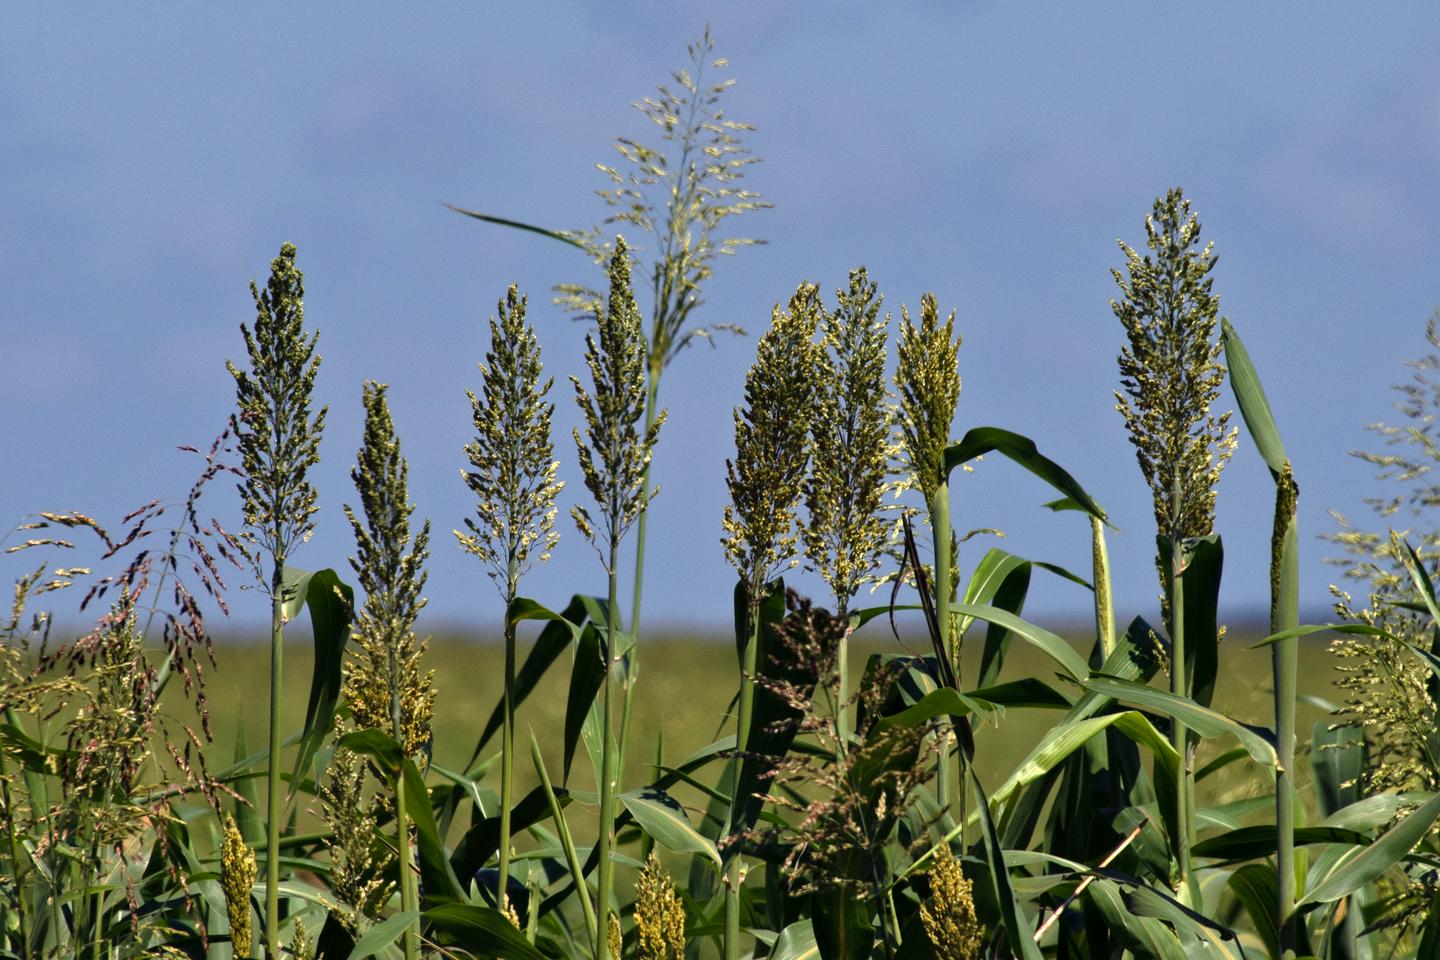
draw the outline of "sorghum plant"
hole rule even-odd
[[[754,678],[757,672],[761,605],[768,582],[794,557],[798,540],[796,510],[802,497],[811,452],[809,431],[814,419],[823,353],[813,340],[824,312],[816,285],[803,282],[782,312],[778,305],[773,309],[771,328],[759,340],[756,359],[746,376],[745,405],[734,411],[736,454],[727,464],[727,484],[732,502],[724,510],[722,543],[743,584],[747,615],[737,722],[737,751],[744,751],[750,732],[754,705]],[[726,901],[726,956],[732,960],[738,956],[740,855],[732,851]],[[731,827],[747,800],[737,792],[731,807]],[[731,782],[738,785],[740,760],[736,757]]]
[[[362,390],[365,413],[364,441],[351,474],[362,504],[363,522],[347,504],[344,509],[355,536],[357,553],[350,562],[367,597],[352,626],[352,644],[344,674],[345,693],[354,726],[359,730],[378,729],[390,734],[408,759],[430,753],[431,723],[434,702],[433,675],[422,672],[421,660],[428,643],[417,638],[413,623],[426,601],[420,596],[427,578],[423,568],[428,555],[429,521],[412,538],[410,520],[414,508],[408,493],[408,465],[401,453],[382,383],[366,382]],[[400,777],[395,778],[395,813],[402,911],[416,911],[419,903],[410,845],[410,819]],[[405,931],[405,951],[410,960],[419,954],[418,921]]]
[[[1156,200],[1146,222],[1146,255],[1117,240],[1126,260],[1126,272],[1111,270],[1122,295],[1110,307],[1124,327],[1128,342],[1119,355],[1122,390],[1114,394],[1145,480],[1150,485],[1161,552],[1156,561],[1164,592],[1164,618],[1171,637],[1171,691],[1189,697],[1182,583],[1187,541],[1212,534],[1218,478],[1235,447],[1236,430],[1227,431],[1229,412],[1215,417],[1210,410],[1225,376],[1216,339],[1219,298],[1212,292],[1215,258],[1210,244],[1200,248],[1200,225],[1179,188]],[[1174,746],[1184,760],[1177,769],[1176,793],[1183,836],[1176,840],[1181,884],[1190,882],[1189,848],[1194,836],[1193,781],[1190,746],[1183,722],[1172,724]]]
[[[881,514],[890,465],[891,441],[890,408],[886,401],[885,370],[889,316],[879,317],[883,299],[863,267],[851,272],[848,290],[838,291],[838,309],[823,314],[821,325],[822,360],[817,381],[818,398],[811,434],[814,452],[804,494],[809,520],[803,532],[807,556],[831,588],[840,620],[848,623],[849,604],[862,585],[873,577],[887,543],[888,528]],[[838,653],[842,696],[848,695],[848,628]],[[849,727],[848,718],[841,712],[842,736]]]
[[[325,408],[311,416],[312,394],[321,358],[314,353],[319,333],[306,337],[303,328],[303,277],[295,262],[296,246],[286,242],[273,262],[265,291],[250,283],[257,314],[253,331],[242,322],[241,329],[252,369],[248,372],[226,362],[236,384],[238,415],[238,443],[246,477],[240,485],[245,523],[271,563],[269,588],[272,609],[267,814],[265,947],[268,957],[279,957],[279,847],[282,813],[280,701],[283,672],[284,568],[295,548],[313,534],[318,493],[306,474],[319,460],[318,450],[326,414]]]
[[[477,501],[475,518],[464,521],[468,532],[454,531],[461,547],[484,562],[505,603],[504,713],[502,736],[498,905],[506,910],[510,857],[514,735],[515,624],[509,615],[523,576],[535,561],[547,561],[559,538],[554,526],[556,497],[565,484],[556,478],[559,464],[553,457],[551,426],[554,404],[545,400],[554,380],[543,380],[539,342],[525,317],[526,301],[512,284],[497,309],[500,320],[490,319],[491,347],[480,367],[482,379],[482,397],[469,392],[475,437],[464,449],[472,469],[461,473]]]
[[[646,403],[645,369],[646,345],[631,285],[631,265],[624,240],[617,236],[609,267],[610,291],[604,310],[597,313],[597,332],[587,335],[585,360],[591,376],[591,390],[587,390],[576,377],[571,378],[586,427],[585,436],[574,430],[578,460],[587,489],[596,502],[596,516],[577,504],[571,512],[580,532],[595,546],[608,577],[608,597],[603,692],[602,756],[600,776],[599,863],[599,907],[594,947],[598,960],[606,960],[609,943],[609,895],[613,884],[614,800],[618,772],[611,748],[612,678],[621,633],[617,603],[618,550],[622,539],[658,490],[647,485],[648,467],[665,415],[662,410],[649,425],[641,425]]]

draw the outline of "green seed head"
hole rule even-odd
[[[319,461],[318,446],[323,431],[326,409],[311,417],[312,393],[321,358],[314,353],[319,334],[304,335],[302,274],[295,264],[296,247],[286,242],[273,262],[265,291],[250,283],[257,313],[253,331],[242,323],[241,327],[252,369],[246,372],[226,362],[236,384],[239,427],[238,441],[246,478],[240,485],[245,523],[252,528],[267,553],[281,566],[295,545],[313,534],[317,494],[305,473]]]
[[[647,366],[648,348],[631,285],[631,264],[623,238],[617,237],[609,265],[610,291],[604,309],[597,313],[598,330],[586,338],[585,360],[591,376],[591,390],[587,390],[576,377],[571,378],[585,423],[585,433],[573,431],[580,469],[598,510],[594,520],[583,506],[571,510],[581,534],[598,546],[612,547],[619,542],[659,489],[647,489],[645,474],[666,413],[662,410],[647,430],[644,424],[647,390]]]
[[[943,459],[961,389],[961,379],[958,372],[958,352],[962,339],[954,334],[954,311],[940,324],[935,295],[928,293],[922,297],[920,323],[917,327],[903,306],[897,370],[895,381],[899,394],[898,420],[903,452],[914,481],[928,500],[942,482]]]
[[[883,299],[863,267],[851,272],[848,290],[838,291],[839,309],[821,316],[821,354],[817,372],[816,401],[811,433],[814,448],[811,471],[804,488],[809,521],[804,533],[806,552],[837,598],[837,609],[844,610],[861,585],[870,578],[886,545],[888,528],[881,515],[891,452],[891,424],[884,383],[889,316],[879,317]]]
[[[425,601],[420,595],[427,578],[423,568],[428,555],[429,521],[411,539],[410,518],[414,508],[408,497],[408,466],[400,451],[383,385],[367,381],[362,391],[366,415],[364,441],[351,474],[362,503],[363,521],[348,505],[344,508],[356,538],[357,553],[350,562],[367,597],[352,626],[353,645],[347,657],[344,686],[357,729],[380,729],[394,736],[408,755],[415,756],[428,746],[434,695],[432,674],[421,674],[420,660],[428,644],[418,640],[412,627]]]
[[[1236,430],[1226,431],[1230,413],[1214,416],[1209,409],[1218,395],[1226,371],[1219,361],[1221,346],[1216,337],[1219,298],[1212,293],[1212,271],[1216,262],[1211,246],[1199,247],[1200,225],[1179,188],[1157,200],[1146,222],[1146,256],[1120,241],[1126,260],[1126,274],[1111,270],[1123,297],[1110,305],[1129,338],[1119,357],[1122,387],[1115,395],[1143,474],[1152,491],[1157,528],[1162,535],[1173,538],[1201,537],[1212,533],[1218,477],[1235,447]]]
[[[794,554],[797,538],[795,513],[803,492],[810,455],[810,426],[814,422],[823,355],[814,337],[824,313],[817,286],[803,282],[783,312],[777,305],[772,314],[771,328],[758,340],[756,360],[745,377],[745,405],[734,410],[736,456],[727,463],[727,482],[732,502],[724,508],[724,545],[727,557],[746,581],[754,604],[765,582]]]
[[[477,501],[475,517],[464,521],[468,532],[453,531],[462,547],[488,564],[490,577],[501,588],[507,601],[514,598],[519,581],[535,560],[547,561],[558,540],[555,500],[564,483],[557,480],[558,462],[554,460],[550,426],[555,405],[545,400],[554,380],[543,379],[540,347],[533,329],[526,320],[526,301],[512,284],[498,308],[499,320],[490,319],[491,347],[480,367],[482,378],[481,396],[469,393],[475,437],[464,449],[472,469],[461,473]]]

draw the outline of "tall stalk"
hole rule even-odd
[[[351,475],[362,504],[363,520],[347,504],[344,508],[356,541],[356,554],[350,562],[367,597],[352,626],[353,646],[344,671],[344,688],[356,728],[386,730],[408,760],[422,756],[430,741],[434,697],[433,676],[421,673],[421,659],[428,644],[415,636],[413,623],[426,602],[420,595],[426,580],[424,565],[428,555],[429,521],[411,538],[410,518],[414,509],[408,495],[408,464],[401,454],[383,385],[367,381],[362,389],[365,412],[364,440]],[[394,792],[401,909],[406,912],[418,911],[419,905],[410,835],[411,821],[408,805],[425,799],[408,796],[403,771],[395,777]],[[407,960],[417,960],[419,953],[419,920],[404,928],[404,949]]]
[[[508,906],[514,764],[516,625],[509,612],[518,595],[521,579],[535,561],[546,562],[559,539],[554,527],[555,499],[564,484],[556,478],[559,463],[554,460],[550,426],[555,405],[545,400],[554,381],[542,378],[541,350],[533,329],[525,319],[527,301],[512,284],[490,321],[491,347],[479,366],[483,383],[480,397],[469,391],[475,437],[464,449],[471,469],[461,474],[477,501],[476,516],[465,520],[467,532],[453,531],[461,547],[483,560],[504,601],[504,695],[502,736],[499,871],[497,902],[503,913]]]
[[[924,497],[929,514],[934,552],[933,589],[937,621],[952,666],[958,668],[958,637],[952,637],[951,609],[954,581],[948,476],[944,467],[944,456],[962,387],[957,363],[961,338],[955,335],[953,310],[941,324],[934,294],[922,295],[920,323],[916,325],[903,307],[895,381],[900,401],[896,416],[905,463],[911,482]],[[947,740],[937,759],[936,799],[944,811],[950,803],[951,755]]]
[[[620,542],[657,491],[645,485],[646,470],[665,415],[663,411],[642,428],[647,392],[646,375],[647,347],[631,285],[631,265],[624,239],[617,237],[609,265],[610,291],[603,310],[597,311],[597,332],[587,336],[585,360],[592,378],[589,391],[575,377],[571,378],[585,423],[585,436],[574,430],[578,462],[587,487],[597,506],[595,518],[581,505],[571,509],[579,531],[599,550],[606,569],[608,603],[602,689],[602,759],[599,773],[600,817],[597,832],[599,855],[599,903],[594,934],[595,957],[608,960],[609,900],[613,876],[614,796],[619,776],[611,747],[612,683],[611,676],[620,640],[617,573]]]
[[[756,360],[745,377],[745,405],[734,410],[736,454],[727,464],[727,484],[732,501],[724,509],[722,543],[743,584],[746,599],[747,635],[743,652],[736,734],[736,754],[730,764],[732,796],[726,831],[729,842],[725,910],[725,957],[729,960],[739,957],[739,893],[744,870],[739,846],[743,812],[749,798],[741,795],[741,757],[751,732],[759,657],[762,603],[771,579],[793,558],[797,547],[796,510],[803,494],[812,446],[810,431],[817,403],[823,354],[814,338],[824,313],[817,286],[803,282],[782,312],[778,305],[773,309],[770,329],[758,340]]]
[[[280,838],[283,809],[279,760],[281,747],[280,716],[284,634],[284,567],[294,547],[308,539],[314,528],[317,494],[305,473],[319,461],[318,448],[326,413],[324,407],[311,419],[311,398],[320,359],[314,352],[319,334],[303,334],[303,278],[295,263],[296,246],[286,242],[273,262],[265,291],[250,283],[257,312],[253,331],[242,322],[241,329],[251,364],[249,373],[226,362],[236,384],[239,447],[246,476],[241,486],[245,524],[271,562],[269,585],[272,608],[267,813],[265,950],[272,960],[279,957],[279,919]]]
[[[1225,376],[1216,335],[1219,299],[1212,291],[1215,259],[1210,246],[1199,247],[1200,225],[1178,187],[1155,201],[1145,223],[1147,255],[1120,241],[1127,272],[1110,271],[1122,295],[1110,305],[1128,336],[1119,358],[1122,389],[1114,394],[1143,474],[1151,490],[1157,534],[1169,551],[1157,551],[1156,562],[1162,586],[1162,618],[1172,640],[1171,691],[1180,697],[1191,697],[1192,678],[1188,677],[1182,578],[1187,541],[1212,534],[1218,478],[1235,447],[1236,430],[1226,430],[1230,414],[1212,415],[1210,409]],[[1182,890],[1198,905],[1198,887],[1189,867],[1195,829],[1193,762],[1186,725],[1172,718],[1172,740],[1181,756],[1176,781],[1176,850]],[[1195,642],[1214,642],[1197,636]]]
[[[1277,489],[1271,543],[1270,584],[1271,589],[1270,632],[1276,634],[1298,626],[1298,569],[1297,514],[1298,489],[1265,393],[1244,344],[1228,321],[1222,321],[1222,340],[1235,396],[1247,430],[1271,473]],[[1272,666],[1278,764],[1276,772],[1277,890],[1276,905],[1282,956],[1293,956],[1298,942],[1294,923],[1285,922],[1295,908],[1294,793],[1295,716],[1298,667],[1298,637],[1272,643]]]

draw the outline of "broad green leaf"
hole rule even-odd
[[[1337,900],[1356,891],[1372,882],[1405,857],[1425,835],[1440,813],[1440,795],[1436,795],[1411,813],[1355,856],[1344,861],[1304,895],[1298,907]]]
[[[482,868],[499,849],[500,839],[500,815],[496,814],[472,825],[457,845],[450,859],[451,866],[458,877],[469,877]],[[535,786],[511,809],[511,831],[515,835],[550,816],[549,800],[542,786]],[[565,788],[554,789],[557,804],[562,808],[572,800]]]
[[[314,664],[305,721],[293,773],[297,780],[303,776],[315,754],[332,729],[335,709],[340,694],[344,651],[354,614],[354,592],[352,587],[342,581],[334,570],[328,568],[312,573],[285,566],[283,615],[287,621],[294,620],[303,605],[310,614],[314,646]]]
[[[567,782],[575,750],[604,680],[604,644],[596,627],[592,622],[586,625],[576,641],[565,716],[562,783]]]
[[[438,830],[430,797],[423,780],[413,761],[406,758],[401,766],[402,798],[415,830],[417,855],[419,863],[424,904],[465,900],[465,890],[451,867]]]
[[[337,746],[367,757],[374,761],[389,784],[393,785],[398,775],[405,758],[402,747],[386,732],[376,729],[367,729],[346,734],[337,742]]]
[[[258,794],[257,778],[243,778],[234,783],[233,788],[238,795],[232,802],[233,813],[237,827],[247,843],[258,845],[263,844],[266,834],[265,828],[257,812],[261,809]],[[234,755],[237,762],[243,761],[248,754],[243,715],[237,722]]]
[[[1227,735],[1234,736],[1256,761],[1273,768],[1277,761],[1273,745],[1254,729],[1213,710],[1171,693],[1131,681],[1097,675],[1083,682],[1085,687],[1120,701],[1131,702],[1179,720],[1199,736],[1207,738]]]
[[[700,834],[691,824],[683,807],[663,790],[649,787],[623,794],[619,798],[641,829],[663,847],[674,852],[700,854],[710,859],[718,872],[722,867],[721,858],[714,843]]]
[[[1074,679],[1082,680],[1090,673],[1084,660],[1064,639],[1045,629],[1024,620],[1010,612],[993,606],[978,604],[954,603],[951,607],[952,612],[997,625],[1032,644],[1048,655]]]
[[[1031,579],[1031,566],[1028,562],[992,547],[978,566],[960,602],[967,604],[987,604],[1007,611],[1018,617],[1022,614]],[[998,679],[1011,638],[1010,630],[991,622],[986,631],[978,681],[981,686],[993,685]],[[963,636],[974,618],[961,615],[958,629]]]
[[[548,960],[505,916],[493,908],[463,903],[446,903],[424,910],[423,916],[429,925],[432,935],[438,934],[443,944],[460,948],[472,956],[486,960]]]
[[[1400,810],[1406,807],[1419,807],[1436,795],[1422,791],[1397,793],[1382,793],[1355,801],[1327,816],[1319,825],[1361,831],[1379,828],[1392,822]]]
[[[1304,637],[1315,633],[1327,631],[1350,635],[1359,635],[1393,639],[1399,639],[1383,629],[1360,623],[1343,623],[1339,624],[1313,624],[1301,625],[1278,632],[1268,636],[1252,645],[1252,649],[1273,644],[1287,639]]]
[[[879,729],[910,728],[940,717],[958,717],[994,711],[994,706],[976,699],[952,688],[940,688],[927,693],[921,700],[902,711],[883,718],[879,724]]]
[[[1278,476],[1284,472],[1287,458],[1266,394],[1243,342],[1227,319],[1222,319],[1221,341],[1224,349],[1230,382],[1247,429],[1259,452],[1273,474]]]
[[[787,925],[781,932],[770,951],[770,960],[821,960],[811,919],[806,918]]]
[[[418,911],[407,911],[396,914],[377,923],[363,934],[355,943],[353,948],[348,955],[348,960],[364,960],[379,953],[400,939],[406,928],[412,925],[420,915]]]
[[[1023,436],[1004,429],[992,427],[979,427],[969,430],[958,443],[947,446],[944,453],[943,476],[947,476],[956,467],[992,451],[1000,453],[1048,483],[1064,496],[1071,498],[1088,513],[1103,521],[1107,518],[1105,512],[1068,472],[1039,453],[1034,442]]]
[[[1186,954],[1175,934],[1167,925],[1152,917],[1136,916],[1125,903],[1121,887],[1113,881],[1101,878],[1094,881],[1086,891],[1086,895],[1104,918],[1111,931],[1119,935],[1137,960],[1186,960]]]
[[[783,697],[758,685],[753,692],[752,717],[739,768],[739,780],[733,795],[732,831],[745,832],[756,824],[764,806],[762,795],[774,766],[790,749],[795,739],[800,715]],[[778,642],[776,629],[787,618],[784,579],[778,578],[768,584],[760,607],[756,673],[773,680],[782,680],[802,688],[813,687],[817,677],[813,667],[787,650]],[[734,592],[737,651],[743,665],[744,647],[749,635],[748,612],[743,581],[738,579]]]
[[[469,210],[445,203],[446,208],[462,215],[481,221],[514,229],[533,233],[553,239],[577,248],[587,253],[591,252],[587,247],[565,232],[553,230],[522,222]]]

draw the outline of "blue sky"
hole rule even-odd
[[[356,499],[347,477],[360,436],[362,379],[388,381],[419,511],[437,527],[428,627],[493,623],[499,614],[491,585],[448,536],[471,508],[458,476],[487,318],[511,281],[527,292],[552,373],[579,373],[583,328],[548,305],[552,283],[593,277],[585,258],[558,243],[465,221],[441,207],[444,201],[558,227],[598,224],[606,212],[593,192],[614,135],[654,137],[630,103],[654,90],[708,21],[738,83],[726,97],[731,116],[757,124],[749,185],[776,205],[736,226],[770,242],[721,263],[696,319],[763,329],[772,306],[807,278],[831,292],[864,263],[896,315],[930,289],[959,316],[963,389],[955,430],[997,424],[1031,436],[1109,508],[1121,616],[1154,612],[1150,501],[1112,402],[1122,330],[1110,311],[1118,237],[1139,244],[1152,198],[1182,184],[1220,257],[1214,286],[1262,373],[1302,488],[1303,603],[1322,616],[1334,571],[1321,563],[1331,507],[1363,520],[1372,471],[1347,453],[1371,443],[1363,424],[1387,418],[1402,360],[1424,352],[1423,325],[1440,299],[1440,58],[1440,7],[1388,4],[1383,14],[1342,4],[825,4],[730,3],[508,5],[70,5],[8,4],[0,14],[0,436],[10,464],[0,475],[5,526],[36,509],[79,509],[111,521],[152,496],[183,496],[196,467],[174,446],[213,438],[234,402],[225,360],[244,354],[237,326],[254,315],[247,288],[285,240],[299,245],[308,323],[321,330],[319,397],[332,408],[322,453],[320,530],[295,563],[341,567],[353,547],[339,505]],[[653,623],[726,626],[732,578],[719,543],[724,463],[753,337],[690,350],[670,368],[661,396],[671,415],[658,449],[645,608]],[[1003,528],[1007,550],[1085,571],[1089,544],[1082,520],[1038,509],[1050,491],[1003,460],[988,460],[955,484],[955,525]],[[1219,529],[1226,541],[1225,614],[1236,619],[1264,612],[1272,484],[1244,439],[1219,491]],[[603,575],[591,549],[563,521],[561,548],[525,591],[557,604],[575,588],[603,592]],[[1072,585],[1037,579],[1028,609],[1045,618],[1083,613],[1089,601]],[[568,436],[575,419],[568,389],[558,389],[557,440],[568,505],[583,492]],[[239,624],[263,623],[266,606],[252,594],[235,598]],[[234,499],[219,489],[211,510],[231,518]],[[983,552],[984,537],[962,549],[965,569]]]

